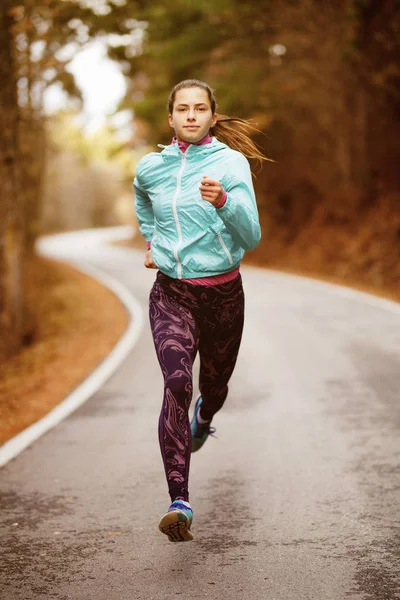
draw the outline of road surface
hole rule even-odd
[[[144,309],[145,323],[137,344],[112,377],[86,403],[0,470],[0,600],[171,600],[175,598],[225,600],[394,600],[400,597],[400,306],[330,285],[255,268],[242,268],[246,296],[246,321],[242,347],[226,404],[214,421],[218,438],[210,438],[202,450],[191,458],[191,502],[194,510],[193,543],[171,544],[157,529],[158,520],[169,504],[157,439],[157,424],[162,392],[162,381],[147,322],[147,297],[156,272],[144,269],[142,252],[100,243],[108,232],[84,232],[47,241],[46,251],[57,257],[84,261],[109,273],[130,289]]]

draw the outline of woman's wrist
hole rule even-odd
[[[218,204],[214,207],[218,209],[221,208],[225,205],[227,198],[227,193],[223,188],[222,191],[222,197]]]

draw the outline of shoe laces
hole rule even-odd
[[[216,431],[215,427],[211,427],[209,423],[200,423],[197,421],[197,435],[194,437],[201,437],[205,434],[209,435],[216,438],[217,436],[215,435]]]
[[[212,427],[210,427],[209,430],[209,435],[215,438],[217,438],[216,433],[216,428]]]

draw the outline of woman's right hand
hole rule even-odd
[[[152,256],[151,249],[150,249],[145,252],[144,266],[147,268],[157,269],[158,268],[155,264],[152,259]]]

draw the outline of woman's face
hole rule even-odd
[[[201,88],[195,87],[182,89],[177,91],[175,97],[172,114],[169,115],[169,124],[173,128],[178,139],[190,143],[196,143],[206,136],[209,132],[210,128],[214,126],[217,120],[216,114],[213,115],[210,102],[207,91]]]

